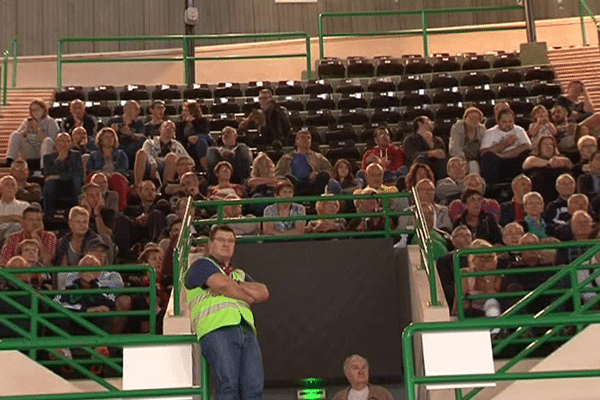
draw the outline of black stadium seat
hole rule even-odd
[[[398,82],[397,87],[397,91],[409,91],[423,89],[427,87],[426,83],[423,78],[419,75],[411,75],[409,76],[405,76]]]
[[[400,104],[400,99],[396,96],[394,92],[388,92],[384,93],[379,93],[374,95],[370,102],[370,108],[381,108],[398,107]]]
[[[555,80],[555,72],[551,66],[535,66],[526,70],[524,77],[525,81],[537,80],[542,81],[546,81],[550,82]]]
[[[108,85],[104,86],[95,86],[88,94],[88,100],[93,101],[113,101],[117,100],[117,94],[114,87],[115,86]]]
[[[433,74],[429,87],[432,89],[437,88],[449,88],[459,86],[459,82],[456,76],[449,74],[445,73]]]
[[[193,84],[187,86],[183,93],[183,99],[208,99],[213,98],[213,94],[211,90],[207,84]]]
[[[451,103],[458,103],[463,101],[463,97],[461,92],[459,91],[457,87],[452,88],[438,88],[435,93],[433,97],[433,103],[440,103],[444,104]]]
[[[258,96],[260,91],[264,89],[270,89],[272,93],[272,90],[271,83],[267,81],[253,81],[249,82],[248,86],[245,91],[245,96],[249,97],[250,96]]]
[[[425,106],[419,106],[415,107],[407,107],[402,115],[402,120],[408,123],[412,123],[415,118],[419,116],[426,116],[433,120],[434,118],[434,113],[429,107]]]
[[[437,119],[457,119],[462,118],[465,109],[462,103],[458,103],[454,104],[448,104],[440,105],[437,109],[435,115]]]
[[[338,79],[346,77],[346,68],[343,64],[342,61],[336,58],[329,59],[325,59],[321,61],[318,67],[318,74],[321,79]]]
[[[69,102],[76,99],[85,100],[85,96],[83,92],[83,88],[80,86],[69,86],[63,88],[59,91],[55,93],[55,101],[60,102]]]
[[[152,99],[160,99],[164,100],[173,99],[181,99],[181,94],[179,90],[177,85],[168,85],[165,84],[161,85],[156,85],[152,93]]]
[[[275,95],[283,95],[287,96],[292,95],[300,95],[304,94],[304,90],[301,84],[301,82],[297,81],[278,81],[278,85],[275,89]]]
[[[61,118],[66,118],[69,114],[69,103],[67,102],[54,102],[51,106],[48,111],[48,115],[52,118],[56,119]]]
[[[491,79],[487,73],[476,71],[466,73],[461,79],[460,84],[462,86],[479,86],[491,83]]]
[[[233,114],[213,114],[212,118],[209,120],[210,124],[210,131],[220,131],[227,126],[230,126],[234,128],[238,128],[238,122]]]
[[[486,118],[494,115],[494,107],[495,103],[494,100],[483,100],[481,101],[477,101],[469,103],[468,106],[473,106],[477,108],[482,111],[482,112]]]
[[[503,54],[499,54],[494,60],[492,66],[494,68],[499,68],[516,67],[521,66],[521,61],[515,53],[507,53]]]
[[[381,78],[375,78],[370,81],[368,85],[367,90],[369,92],[379,93],[384,92],[393,92],[397,89],[394,83],[389,77],[385,77]]]
[[[477,86],[467,88],[464,98],[465,101],[469,102],[478,101],[482,101],[491,100],[496,98],[495,91],[491,90],[490,86],[486,84],[487,85]]]
[[[330,94],[325,94],[315,95],[311,94],[309,98],[306,102],[306,111],[315,110],[328,109],[332,110],[336,108],[336,104],[334,100]]]
[[[147,89],[145,85],[125,85],[119,94],[121,100],[137,100],[135,101],[145,100],[149,99],[149,95]]]
[[[305,121],[306,125],[311,126],[327,126],[332,125],[337,123],[335,116],[331,112],[330,110],[309,110]]]
[[[367,60],[363,57],[348,57],[347,74],[348,78],[359,77],[370,77],[374,76],[375,68],[371,61]]]
[[[440,57],[437,57],[435,62],[432,67],[433,72],[444,72],[459,71],[461,67],[460,63],[456,59],[456,57],[445,55]]]
[[[494,73],[493,78],[492,76],[493,83],[515,83],[523,81],[523,76],[521,72],[514,69],[510,69],[506,68],[508,69],[503,69]]]
[[[531,87],[530,92],[530,96],[551,96],[556,97],[560,96],[562,92],[559,84],[553,83],[542,82],[538,82]]]
[[[410,91],[404,92],[403,96],[401,97],[400,102],[401,106],[421,106],[426,104],[430,104],[431,100],[424,90],[420,90],[416,91]]]
[[[260,108],[260,104],[258,100],[258,97],[247,97],[244,102],[244,103],[241,108],[241,110],[245,115],[249,115],[250,111],[251,113],[253,109],[258,109]]]
[[[400,59],[392,58],[382,58],[378,60],[376,71],[376,76],[399,76],[404,74],[405,68],[403,64]]]
[[[372,124],[379,123],[397,123],[402,120],[402,115],[400,112],[399,108],[395,107],[388,108],[376,108],[373,112],[370,119]]]
[[[344,93],[338,101],[338,109],[342,109],[367,108],[368,104],[363,93]]]
[[[472,55],[466,57],[462,65],[462,70],[472,70],[489,69],[491,66],[490,62],[486,60],[483,56],[479,55]]]
[[[290,111],[304,111],[305,109],[304,103],[302,102],[301,98],[294,96],[279,96],[276,103]]]
[[[410,75],[411,74],[418,74],[431,73],[433,69],[432,65],[424,58],[420,57],[416,57],[414,58],[409,58],[406,63],[405,68],[405,73]]]
[[[356,79],[346,79],[337,86],[336,91],[338,93],[355,93],[364,92],[364,88],[361,83],[360,80]]]
[[[517,98],[524,98],[528,96],[529,92],[522,84],[518,83],[508,83],[501,85],[498,91],[498,99]]]
[[[213,114],[231,114],[240,113],[241,111],[239,104],[232,98],[227,98],[222,97],[215,99],[210,111]]]
[[[311,94],[316,94],[333,93],[333,86],[327,81],[322,79],[320,80],[309,80],[305,88],[305,93],[310,95]]]
[[[338,124],[343,124],[362,125],[369,122],[369,116],[363,110],[359,109],[343,109],[338,119]]]
[[[112,108],[102,102],[86,102],[86,113],[96,117],[110,117],[113,115]]]
[[[349,140],[358,141],[358,136],[355,129],[351,124],[346,124],[341,123],[329,127],[325,134],[325,139],[327,143],[344,142]]]
[[[234,82],[220,82],[214,90],[214,97],[217,98],[226,97],[224,98],[235,97],[242,97],[243,95],[240,83]]]

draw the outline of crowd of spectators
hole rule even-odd
[[[551,111],[540,105],[533,110],[531,124],[527,130],[515,124],[515,115],[507,102],[497,102],[494,117],[487,120],[479,109],[470,106],[452,128],[448,143],[434,133],[435,123],[424,115],[413,121],[413,132],[405,136],[401,144],[392,144],[389,128],[380,125],[374,132],[375,146],[365,151],[362,160],[336,159],[334,164],[318,150],[308,129],[291,133],[287,110],[276,104],[269,89],[260,91],[260,108],[252,111],[237,129],[227,126],[217,135],[210,134],[208,121],[197,102],[185,101],[179,121],[166,120],[164,101],[153,100],[146,123],[139,117],[140,105],[134,100],[126,101],[122,115],[111,118],[103,128],[86,110],[83,101],[74,100],[61,126],[48,115],[46,104],[37,100],[29,104],[30,115],[11,136],[6,158],[11,171],[0,180],[0,223],[1,265],[54,266],[103,265],[141,262],[153,265],[159,277],[160,299],[166,297],[173,278],[173,255],[188,195],[196,201],[253,198],[266,200],[249,206],[231,205],[223,208],[224,217],[240,219],[232,226],[238,235],[298,235],[310,233],[404,229],[415,224],[410,218],[394,218],[387,225],[384,216],[342,219],[331,216],[343,212],[379,213],[384,203],[374,198],[340,202],[326,198],[332,194],[381,194],[416,189],[425,215],[425,223],[436,243],[436,258],[448,303],[454,303],[453,280],[448,254],[468,246],[482,247],[540,241],[585,240],[595,238],[600,205],[600,154],[596,136],[598,124],[582,82],[571,82],[566,95],[559,97]],[[78,273],[22,278],[32,285],[58,288],[111,287],[148,284],[147,276],[123,277],[116,272]],[[61,295],[55,301],[80,312],[141,309],[148,305],[144,296],[96,296],[84,301],[73,301],[73,297]],[[504,255],[492,257],[472,256],[463,265],[473,270],[534,263],[527,257]],[[529,286],[496,278],[489,282],[478,278],[463,286],[467,292],[494,292],[511,285]],[[543,264],[567,263],[581,254],[586,248],[569,248],[543,257]],[[294,149],[272,160],[268,152],[253,152],[251,146],[265,142],[277,149],[283,144],[293,145]],[[115,334],[131,330],[131,321],[121,317],[101,326]],[[407,197],[389,201],[391,211],[415,210]],[[278,200],[304,195],[323,196],[316,204]],[[289,221],[255,222],[254,217],[296,217]],[[200,218],[219,218],[214,208],[206,208]],[[308,222],[297,217],[315,213],[324,217]],[[30,169],[40,170],[43,178],[30,177]],[[470,309],[479,310],[484,306],[471,302]],[[191,227],[193,236],[203,233]],[[138,321],[136,329],[148,329]]]

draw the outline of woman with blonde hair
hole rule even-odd
[[[449,144],[449,153],[451,157],[460,157],[466,160],[468,164],[468,172],[473,172],[480,173],[479,156],[480,158],[480,145],[484,134],[486,130],[484,123],[483,125],[484,117],[482,111],[473,106],[466,109],[463,115],[463,119],[456,122],[451,128]]]
[[[96,136],[96,143],[98,150],[93,151],[89,156],[86,167],[87,173],[91,175],[97,172],[103,172],[109,179],[109,188],[117,193],[119,197],[119,210],[122,211],[126,206],[130,187],[128,182],[124,175],[126,174],[129,167],[129,163],[128,158],[125,152],[119,148],[119,141],[117,133],[111,128],[105,127],[98,132]]]

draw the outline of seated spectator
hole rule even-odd
[[[41,100],[33,100],[29,105],[29,115],[16,130],[10,134],[6,157],[6,165],[9,166],[20,156],[27,160],[28,163],[32,163],[32,168],[39,169],[42,151],[42,145],[45,138],[55,139],[57,134],[60,130],[55,120],[48,116],[48,111],[45,102]]]
[[[207,152],[208,162],[208,167],[209,183],[214,184],[219,180],[214,173],[214,168],[220,161],[228,161],[233,167],[232,182],[237,183],[241,183],[250,176],[250,170],[252,163],[252,154],[246,143],[237,143],[237,131],[233,128],[227,125],[221,132],[221,139],[224,145],[220,147],[215,146],[208,148]]]
[[[531,191],[532,187],[531,181],[525,174],[521,174],[513,178],[511,185],[513,196],[512,200],[504,202],[500,205],[501,209],[501,216],[500,225],[504,226],[512,221],[521,222],[524,220],[525,215],[523,207],[523,196]]]
[[[578,210],[587,211],[594,220],[594,213],[590,211],[588,197],[583,194],[579,193],[573,193],[569,198],[567,202],[567,211],[560,214],[557,218],[557,223],[554,227],[556,228],[562,225],[569,224],[570,221],[573,214]]]
[[[451,238],[451,242],[454,250],[443,255],[437,259],[436,266],[448,305],[451,306],[454,302],[455,289],[454,272],[454,254],[459,250],[469,247],[472,241],[472,234],[468,227],[463,225],[459,225],[452,231]],[[467,268],[467,256],[460,256],[460,268]]]
[[[364,217],[357,219],[352,219],[349,224],[348,230],[361,232],[372,231],[380,231],[385,229],[385,224],[386,218],[382,216]],[[382,209],[379,199],[374,198],[369,198],[365,199],[354,200],[357,213],[381,213]],[[377,190],[370,188],[363,189],[359,189],[353,194],[358,195],[369,195],[378,194]],[[390,219],[390,229],[395,229],[394,219]]]
[[[230,219],[239,219],[240,222],[226,224],[235,231],[236,236],[258,235],[260,232],[260,222],[253,222],[252,219],[257,218],[251,214],[242,215],[242,205],[240,204],[233,205],[223,206],[223,217]],[[240,200],[240,197],[234,194],[228,194],[222,199],[230,201]],[[214,215],[211,219],[216,219],[218,215]]]
[[[245,197],[244,188],[240,185],[231,183],[230,179],[231,179],[233,172],[233,166],[227,161],[220,161],[214,168],[214,173],[218,180],[217,184],[208,188],[208,194],[210,199],[213,200],[223,199],[228,194],[235,194],[240,197]]]
[[[468,173],[480,173],[480,146],[486,129],[483,124],[484,118],[483,114],[477,107],[468,107],[463,114],[463,119],[458,121],[452,125],[450,133],[449,148],[449,155],[452,157],[459,157],[467,161]]]
[[[59,294],[53,300],[73,312],[82,313],[88,313],[116,311],[115,297],[115,293],[95,293],[82,296],[74,296],[67,294]],[[113,288],[110,286],[104,286],[104,282],[101,279],[101,273],[96,271],[90,272],[79,272],[70,273],[69,282],[65,289],[71,290],[107,288]],[[63,319],[61,320],[52,320],[56,325],[71,335],[89,335],[89,330],[71,319]],[[98,318],[89,318],[90,322],[107,332],[111,332],[111,321],[109,317],[100,317]],[[88,267],[101,265],[99,261],[91,255],[87,255],[81,259],[78,265]],[[93,349],[103,356],[110,357],[108,347],[102,346]],[[97,375],[103,375],[103,365],[92,365],[90,368],[93,373]],[[58,349],[59,352],[72,359],[71,351],[67,349]]]
[[[481,174],[489,187],[493,187],[496,183],[509,181],[521,172],[523,162],[531,150],[531,143],[525,131],[519,126],[514,124],[514,113],[510,110],[504,110],[498,113],[498,125],[486,131],[481,142]]]
[[[115,227],[115,221],[117,213],[113,210],[106,207],[100,187],[93,183],[84,184],[80,198],[79,205],[87,210],[90,215],[90,229],[103,237],[105,242],[109,243]]]
[[[585,194],[592,201],[600,192],[600,150],[591,155],[589,162],[589,168],[587,172],[581,175],[577,179],[577,192]]]
[[[94,142],[89,143],[87,133],[83,127],[79,126],[74,128],[70,133],[71,139],[71,150],[77,151],[81,154],[82,160],[82,164],[84,168],[84,176],[85,174],[85,169],[89,156],[92,151],[97,150],[97,148]],[[46,138],[42,147],[42,171],[45,170],[44,160],[47,155],[56,152],[55,142],[50,138]]]
[[[553,226],[546,224],[542,217],[542,214],[544,210],[544,201],[541,195],[537,192],[529,192],[523,196],[523,206],[525,214],[524,220],[521,223],[526,233],[531,233],[537,236],[538,238],[543,239],[550,237],[553,233]]]
[[[404,161],[404,150],[400,147],[394,146],[391,142],[390,133],[387,127],[382,126],[376,128],[374,131],[375,148],[367,149],[363,155],[361,166],[362,171],[365,171],[368,165],[375,162],[380,164],[384,169],[384,182],[394,184],[399,177],[406,175],[408,169]]]
[[[144,134],[144,126],[142,122],[137,119],[140,113],[140,106],[138,102],[134,100],[128,100],[123,107],[123,115],[115,116],[109,119],[107,126],[111,128],[115,133],[116,139],[113,145],[118,146],[120,150],[126,154],[127,165],[123,170],[133,169],[133,162],[137,152],[142,146],[146,138]],[[107,154],[102,145],[97,142],[98,136],[95,143],[106,156]],[[117,165],[116,159],[112,161]]]
[[[128,156],[123,150],[119,149],[119,140],[115,131],[110,128],[103,128],[98,133],[96,139],[96,143],[98,150],[93,151],[90,155],[87,162],[87,173],[104,172],[109,178],[110,186],[116,191],[119,197],[119,206],[121,210],[126,206],[129,189],[129,183],[125,177],[127,175],[129,166]]]
[[[162,320],[165,314],[170,295],[170,289],[165,288],[161,282],[161,272],[163,260],[163,250],[155,244],[149,243],[139,257],[138,263],[143,264],[147,264],[155,270],[157,279],[156,286],[157,295],[156,300],[157,314],[156,325],[156,333],[162,333]],[[150,329],[148,318],[143,316],[138,317],[133,317],[129,319],[130,332],[150,333]],[[137,311],[150,310],[150,299],[148,295],[141,293],[131,295],[132,306],[132,310]],[[141,276],[130,278],[130,284],[134,287],[149,287],[151,277],[149,271]],[[173,279],[171,270],[170,282]]]
[[[544,105],[538,104],[532,110],[531,115],[534,121],[529,126],[527,133],[528,133],[533,149],[538,148],[538,143],[542,137],[549,136],[557,138],[557,129],[550,120],[548,111]]]
[[[295,192],[299,195],[318,195],[324,193],[325,187],[329,181],[332,167],[328,159],[321,154],[311,150],[311,135],[309,131],[305,130],[301,130],[296,133],[295,141],[296,145],[296,150],[292,153],[285,154],[278,162],[276,168],[276,175],[280,176],[284,176],[291,180],[295,184],[296,188]]]
[[[555,136],[558,148],[561,154],[567,156],[574,162],[578,162],[580,157],[577,145],[580,138],[584,136],[589,135],[589,131],[587,127],[581,126],[574,122],[570,122],[568,119],[568,113],[567,109],[560,105],[556,105],[551,109],[552,123],[556,128],[556,132]]]
[[[459,199],[464,187],[464,179],[467,173],[467,163],[463,158],[457,157],[453,157],[448,160],[447,167],[448,177],[439,180],[436,185],[436,195],[441,205],[448,205],[452,200]]]
[[[68,223],[69,229],[66,235],[61,238],[58,242],[54,264],[58,266],[76,266],[83,257],[88,246],[93,239],[102,240],[98,234],[89,229],[90,216],[88,211],[84,208],[77,206],[70,208]],[[57,289],[64,289],[65,285],[66,273],[58,273]]]
[[[569,174],[566,173],[559,176],[556,180],[556,184],[555,186],[559,197],[547,204],[544,214],[544,219],[547,224],[552,224],[556,226],[560,224],[560,215],[564,213],[568,212],[567,203],[569,197],[575,192],[576,184],[575,179]]]
[[[478,174],[470,173],[464,178],[464,190],[474,190],[479,191],[482,196],[483,196],[485,192],[486,184],[482,177]],[[500,221],[501,213],[501,207],[496,199],[483,198],[482,209],[495,217],[497,223]],[[454,223],[463,213],[466,207],[460,198],[452,201],[448,207],[449,214],[453,222]]]
[[[350,162],[343,158],[338,160],[337,160],[333,168],[333,174],[326,188],[326,193],[341,194],[350,194],[359,187],[358,181],[355,177]],[[385,171],[384,176],[385,178]]]
[[[43,266],[51,266],[56,253],[57,239],[54,233],[50,232],[44,230],[43,217],[43,212],[39,206],[33,205],[24,209],[22,213],[22,229],[18,232],[13,233],[8,236],[2,248],[1,253],[2,261],[8,260],[17,255],[16,249],[19,243],[27,239],[33,239],[38,243],[40,251],[40,260]]]
[[[557,177],[566,172],[572,171],[573,165],[569,158],[560,155],[553,136],[545,136],[539,139],[538,144],[531,155],[526,158],[523,164],[523,171],[531,178],[533,190],[539,192],[544,197],[545,201],[550,201],[556,197],[555,182]]]
[[[434,122],[425,116],[418,116],[413,122],[413,133],[408,135],[404,138],[403,145],[406,158],[406,164],[411,165],[414,161],[426,164],[431,168],[434,173],[436,181],[447,176],[446,167],[447,159],[445,145],[441,138],[433,135]]]
[[[267,235],[298,235],[304,233],[306,221],[302,220],[297,220],[293,221],[263,222],[263,232]],[[305,207],[300,204],[289,202],[287,203],[277,203],[269,205],[265,208],[263,217],[288,217],[302,215],[306,215]],[[294,197],[294,188],[292,184],[284,181],[278,184],[275,188],[275,198],[290,198]]]
[[[113,210],[116,212],[120,211],[121,204],[119,203],[120,199],[118,194],[114,191],[109,189],[109,181],[107,175],[101,172],[97,172],[91,176],[90,183],[93,183],[99,186],[103,197],[106,208]],[[126,202],[123,206],[123,210],[126,204]]]
[[[549,279],[555,273],[551,272],[535,272],[524,274],[507,274],[504,279],[503,284],[503,291],[532,291]],[[506,267],[506,269],[535,268],[549,265],[544,260],[540,250],[521,251],[521,257]],[[525,308],[525,312],[529,314],[536,314],[552,302],[551,298],[541,296],[532,302]],[[540,239],[535,235],[527,232],[519,241],[519,245],[534,245],[540,243]],[[506,301],[505,307],[511,307],[518,299],[511,299]]]
[[[171,182],[174,178],[178,156],[188,155],[183,145],[175,139],[175,124],[170,121],[165,121],[161,126],[158,137],[150,138],[145,141],[141,149],[136,154],[134,169],[134,183],[137,187],[144,178],[150,179],[161,178],[163,182]]]
[[[87,134],[88,143],[94,145],[97,127],[97,123],[94,117],[86,113],[85,104],[82,100],[76,99],[70,103],[70,114],[65,119],[62,124],[63,131],[70,134],[76,127],[83,127]]]
[[[463,278],[463,282],[462,286],[463,292],[463,296],[467,296],[499,293],[502,289],[503,276],[499,275],[469,277]],[[491,298],[486,300],[472,300],[466,299],[464,303],[465,315],[469,317],[479,317],[483,316],[490,317],[498,317],[501,313],[500,304],[498,300]],[[468,256],[468,267],[462,271],[467,272],[489,271],[497,269],[497,263],[498,259],[496,254],[472,254]],[[481,239],[475,239],[471,244],[470,248],[489,248],[493,246],[486,241]],[[455,301],[452,314],[456,315],[458,311],[458,303]]]
[[[595,112],[587,89],[582,81],[574,80],[568,84],[566,94],[562,95],[557,99],[556,104],[561,105],[569,111],[570,116],[570,120],[588,128],[591,131],[595,130],[600,124],[600,113]]]
[[[13,282],[0,280],[0,292],[4,295],[9,295],[13,302],[8,302],[0,297],[0,313],[5,318],[19,314],[23,314],[22,309],[15,307],[14,302],[27,309],[32,309],[32,296],[28,295],[18,296],[9,293],[23,290]],[[41,288],[40,283],[35,275],[30,273],[18,273],[13,276],[36,290]],[[7,261],[6,268],[18,268],[25,270],[29,268],[29,264],[22,256],[14,256]],[[0,338],[23,338],[19,332],[4,324],[0,324]],[[24,319],[20,318],[10,320],[17,327],[27,332],[32,332],[31,319],[29,318]],[[41,301],[39,305],[38,313],[48,312],[48,307]],[[40,336],[43,332],[39,331],[35,333]]]
[[[215,146],[213,138],[209,135],[210,131],[208,119],[202,115],[202,111],[199,105],[196,101],[185,101],[182,106],[181,121],[177,123],[176,132],[176,138],[185,148],[195,161],[197,167],[204,171],[207,171],[208,163],[207,153],[209,146]]]
[[[59,133],[55,142],[57,152],[44,156],[44,170],[45,180],[43,189],[44,207],[46,216],[50,218],[53,217],[58,207],[65,208],[78,204],[78,196],[81,191],[83,183],[83,168],[81,154],[77,151],[71,149],[71,137],[65,133]]]
[[[139,187],[139,192],[141,204],[137,206],[128,206],[123,213],[118,215],[115,224],[118,228],[115,232],[114,238],[115,242],[119,249],[119,256],[124,259],[129,260],[135,260],[139,256],[133,248],[133,244],[152,242],[158,242],[159,237],[166,224],[166,213],[157,195],[156,187],[152,181],[143,181]]]
[[[11,163],[10,175],[16,180],[18,189],[17,193],[15,197],[18,200],[25,201],[31,203],[35,202],[41,204],[42,192],[41,186],[37,183],[26,181],[29,177],[29,170],[28,165],[23,158],[17,158]]]
[[[425,225],[424,227],[429,233],[432,243],[431,247],[433,260],[435,263],[442,256],[448,253],[449,249],[449,238],[447,233],[434,227],[435,211],[432,203],[423,202],[421,204],[425,221]],[[417,235],[414,235],[411,242],[413,244],[420,244],[420,240]]]
[[[479,191],[467,189],[463,194],[462,201],[466,208],[461,217],[454,222],[454,227],[461,225],[466,225],[471,231],[474,238],[483,239],[493,244],[497,244],[501,242],[502,238],[501,230],[493,215],[483,210],[482,207],[483,197]]]
[[[23,211],[30,206],[28,202],[17,200],[15,196],[18,190],[16,179],[9,175],[6,175],[0,179],[0,243],[4,243],[7,236],[22,229],[21,224]]]
[[[428,165],[422,163],[414,162],[410,167],[409,171],[405,177],[404,190],[407,191],[411,191],[416,184],[418,182],[423,179],[428,179],[435,183],[435,178],[433,173],[431,169]]]
[[[173,207],[181,199],[186,199],[190,195],[194,201],[205,200],[205,196],[201,193],[201,181],[194,172],[187,172],[180,176],[180,180],[177,185],[173,184],[169,185],[170,191],[172,195],[169,200],[169,204]]]
[[[590,292],[581,292],[581,298],[584,304],[594,299],[598,294],[595,290],[600,284],[600,277],[598,276],[590,281],[589,279],[591,275],[595,272],[595,268],[588,269],[577,269],[577,280],[580,284],[586,281],[590,282],[584,287],[590,289]],[[588,261],[583,264],[597,265],[600,264],[600,259],[599,252]]]
[[[351,386],[336,393],[332,400],[368,399],[387,400],[392,400],[393,398],[389,391],[382,387],[369,384],[369,365],[367,360],[359,355],[355,354],[346,358],[343,365],[344,373]]]
[[[579,161],[574,165],[573,170],[573,174],[576,178],[589,170],[589,161],[592,155],[599,150],[598,146],[598,142],[596,138],[592,136],[586,135],[580,137],[577,142],[577,146],[579,154]]]
[[[572,216],[569,224],[562,225],[556,229],[555,236],[562,241],[586,241],[596,238],[596,234],[593,220],[587,211],[577,210]],[[589,245],[588,247],[572,247],[559,249],[557,255],[557,265],[565,265],[570,263],[576,259],[589,249]]]
[[[165,182],[162,187],[163,191],[167,198],[181,191],[180,181],[183,175],[189,172],[193,172],[195,168],[195,164],[192,158],[186,155],[182,155],[177,158],[175,170],[175,175],[173,181]],[[205,192],[202,189],[201,192]]]
[[[374,189],[378,193],[397,193],[398,189],[394,186],[383,185],[383,179],[384,173],[383,168],[380,164],[372,163],[366,168],[366,175],[367,185],[365,189]],[[402,210],[408,206],[407,198],[398,198],[394,199],[389,199],[389,207],[391,210],[398,211]],[[356,189],[353,194],[359,194],[364,193],[364,189]]]
[[[525,232],[523,227],[520,222],[513,221],[505,226],[502,230],[502,244],[505,246],[517,246],[519,243],[519,241]],[[505,269],[512,263],[519,259],[520,255],[516,252],[508,252],[499,254],[498,259],[498,269]]]
[[[486,118],[485,123],[486,130],[494,127],[497,126],[497,122],[499,119],[499,113],[505,110],[511,110],[510,104],[506,101],[497,101],[496,103],[493,110],[493,116],[489,118]]]
[[[28,267],[34,268],[43,267],[43,265],[40,260],[40,246],[36,240],[32,239],[24,239],[17,245],[16,252],[17,256],[23,257],[27,262]],[[51,274],[40,274],[36,273],[30,275],[30,281],[36,288],[49,290],[53,290],[53,280]]]
[[[342,218],[335,219],[322,219],[309,221],[305,229],[305,233],[332,233],[345,231],[346,225],[346,221]],[[334,215],[338,213],[340,208],[339,200],[323,200],[321,201],[317,201],[315,207],[318,215]],[[321,196],[325,198],[330,195],[325,194]]]
[[[164,115],[166,107],[164,101],[160,99],[154,99],[150,105],[150,110],[151,114],[150,119],[144,126],[144,136],[147,138],[152,138],[159,135],[160,126],[165,122]]]
[[[162,262],[160,270],[160,275],[157,275],[159,281],[165,290],[166,290],[173,285],[173,262],[174,250],[177,246],[182,225],[182,219],[178,218],[173,219],[168,228],[168,237],[160,241],[159,246],[163,252]]]
[[[448,209],[446,206],[434,203],[435,195],[435,188],[433,182],[428,179],[422,179],[415,186],[420,203],[427,203],[431,204],[434,210],[434,219],[433,228],[441,230],[448,233],[452,231],[452,222],[449,216]],[[399,217],[398,229],[408,229],[411,225],[415,226],[411,221],[414,217],[406,216]],[[405,208],[404,211],[415,211],[415,205]]]
[[[260,91],[258,98],[260,110],[253,110],[248,117],[240,123],[240,129],[245,130],[255,128],[259,130],[260,140],[261,144],[270,144],[275,141],[279,141],[285,144],[290,144],[288,139],[291,127],[287,111],[285,108],[278,105],[273,98],[273,94],[271,90],[267,88]],[[251,142],[258,142],[257,138],[251,138]]]

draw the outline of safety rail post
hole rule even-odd
[[[63,41],[58,39],[57,44],[57,88],[59,91],[62,87],[62,47]]]
[[[311,44],[311,39],[310,34],[306,33],[306,39],[305,37],[306,47],[306,52],[307,58],[306,56],[307,68],[307,80],[312,80],[312,65]]]
[[[17,75],[18,53],[18,40],[16,34],[13,38],[12,43],[13,60],[12,69],[12,89],[16,88],[17,84]]]
[[[7,96],[8,74],[8,60],[9,54],[8,50],[5,50],[3,54],[3,61],[2,82],[2,105],[5,106],[7,105]]]
[[[187,36],[184,36],[182,40],[182,49],[184,68],[184,80],[186,85],[190,85],[191,83],[189,67],[188,51],[188,42],[189,40]]]
[[[583,0],[579,0],[578,3],[579,12],[582,35],[583,46],[586,47],[589,45],[587,39],[587,35],[586,31],[584,13],[583,4]]]
[[[427,19],[427,12],[426,10],[422,10],[421,15],[422,32],[423,38],[423,45],[424,57],[428,57],[429,51],[428,41],[427,26],[428,28]]]
[[[181,272],[187,270],[188,266],[183,263],[183,257],[187,258],[186,253],[189,253],[189,240],[186,240],[186,236],[189,239],[189,231],[191,224],[191,213],[193,209],[192,198],[188,197],[186,204],[182,226],[175,250],[174,255],[173,284],[174,314],[176,316],[181,316],[180,303],[180,292],[181,288],[180,284]],[[175,261],[177,264],[177,269],[175,266]]]

